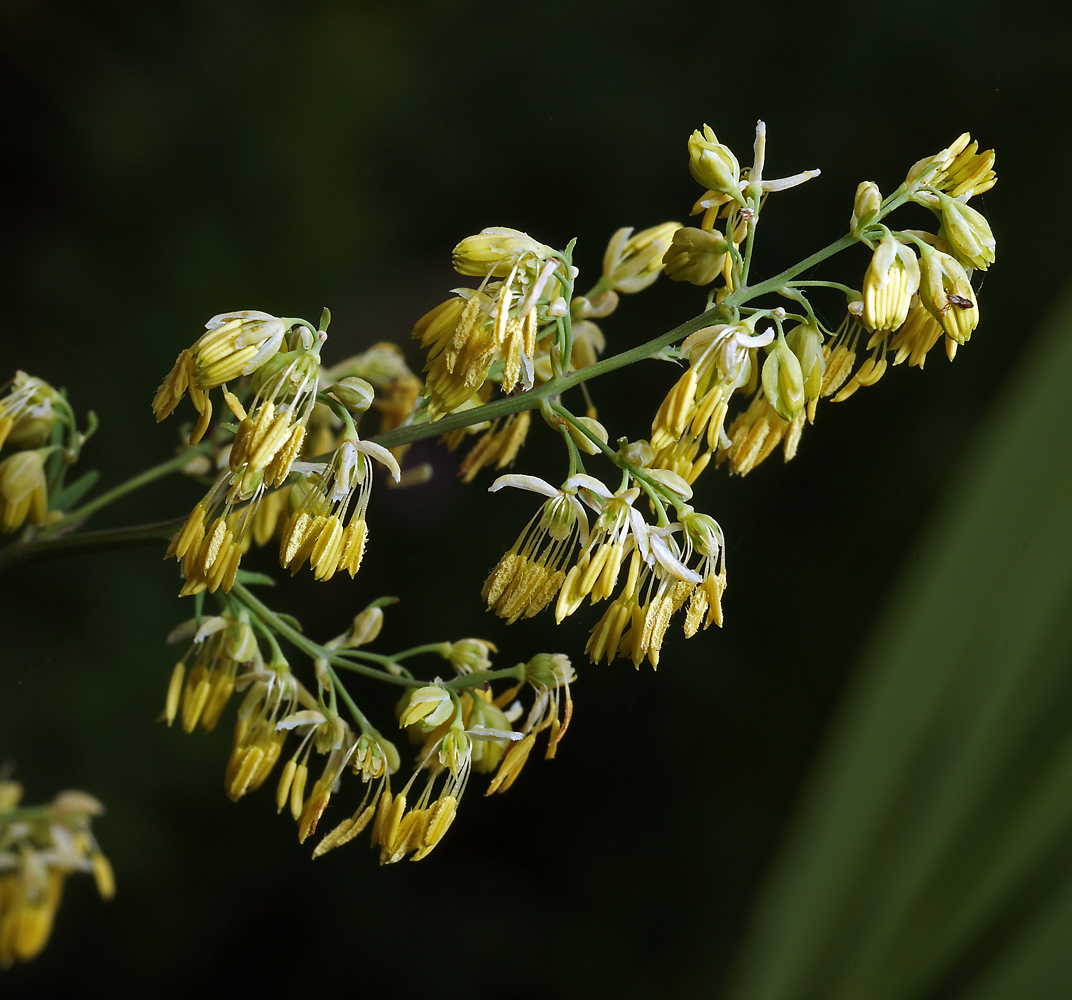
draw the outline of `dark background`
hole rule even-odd
[[[822,178],[769,202],[754,267],[762,278],[841,234],[860,179],[892,191],[910,164],[968,130],[998,152],[999,185],[980,200],[998,239],[998,262],[984,278],[981,328],[951,366],[936,350],[924,372],[900,368],[844,405],[824,405],[789,468],[774,458],[743,481],[708,472],[697,505],[720,519],[730,547],[725,631],[667,643],[660,672],[582,662],[589,613],[556,630],[549,615],[507,629],[481,609],[479,585],[533,508],[528,498],[457,485],[448,459],[422,448],[441,473],[430,487],[373,496],[369,555],[358,579],[315,586],[303,576],[271,597],[323,640],[376,595],[397,593],[381,648],[476,634],[500,643],[504,666],[544,649],[569,652],[579,669],[573,726],[555,762],[533,761],[509,794],[486,801],[475,778],[452,832],[427,861],[381,868],[362,840],[313,864],[266,789],[234,806],[221,791],[229,728],[189,737],[156,723],[175,654],[162,638],[191,611],[175,600],[176,574],[152,548],[36,566],[7,576],[0,605],[0,762],[11,761],[31,803],[78,786],[109,806],[95,829],[118,874],[116,901],[101,905],[88,879],[71,879],[50,947],[37,962],[3,975],[24,996],[92,985],[159,992],[363,988],[457,996],[652,996],[697,981],[717,993],[747,924],[749,902],[788,821],[802,777],[873,618],[973,434],[1066,277],[1070,12],[1060,3],[974,4],[969,21],[922,2],[818,4],[370,3],[57,3],[6,2],[0,11],[3,88],[3,379],[20,367],[67,388],[77,410],[95,409],[103,424],[83,458],[114,482],[168,456],[176,427],[154,424],[148,405],[157,382],[211,314],[242,307],[316,319],[326,303],[335,316],[325,357],[336,360],[386,338],[406,343],[413,321],[459,283],[448,257],[458,239],[489,225],[511,225],[555,246],[577,236],[581,283],[596,278],[605,241],[616,227],[684,219],[699,190],[686,172],[685,139],[705,121],[747,162],[756,117],[768,122],[768,177],[821,166]],[[610,435],[643,436],[673,373],[653,361],[591,385]],[[636,344],[695,313],[702,294],[662,281],[602,325],[612,351]],[[175,517],[198,499],[195,485],[168,481],[101,513],[96,527]],[[562,458],[534,440],[516,469],[555,480]],[[858,284],[867,257],[858,252],[821,275]],[[343,784],[339,819],[357,787]]]

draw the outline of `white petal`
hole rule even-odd
[[[391,472],[396,483],[400,480],[401,472],[398,463],[389,450],[371,441],[362,440],[355,443],[356,449],[368,455],[388,468]]]
[[[202,616],[199,628],[197,619],[191,619],[177,626],[167,637],[166,643],[175,643],[192,638],[196,644],[202,642],[208,636],[227,627],[231,623],[225,618],[218,616]]]
[[[302,710],[286,716],[276,723],[276,730],[290,730],[302,726],[319,725],[327,721],[325,716],[321,712],[313,710]]]
[[[575,486],[582,487],[603,498],[609,498],[614,495],[605,484],[593,477],[583,474],[578,474],[570,477],[563,485],[563,489],[568,489]]]
[[[236,320],[272,320],[277,318],[269,314],[261,311],[253,310],[241,310],[218,314],[210,319],[205,325],[207,330],[215,329],[229,322]]]
[[[467,735],[476,740],[487,741],[504,739],[514,741],[520,740],[524,737],[523,733],[510,730],[500,730],[487,728],[479,724],[465,731]]]
[[[701,579],[699,574],[689,569],[674,555],[664,539],[653,533],[650,536],[651,551],[655,559],[662,568],[677,579],[694,584],[699,583]]]
[[[489,492],[495,492],[504,487],[508,486],[533,492],[553,498],[561,495],[561,490],[552,486],[544,480],[537,477],[520,474],[508,474],[497,478],[488,489]]]

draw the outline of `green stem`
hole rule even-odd
[[[357,723],[363,734],[376,737],[380,735],[354,701],[331,665],[327,663],[327,671],[331,679],[334,690],[345,704],[347,708]]]
[[[847,295],[856,296],[860,294],[859,290],[851,287],[839,282],[824,280],[796,280],[787,283],[787,287],[794,288],[814,287],[823,288],[830,288],[842,291]]]
[[[656,509],[659,525],[664,526],[670,522],[665,509],[665,501],[673,502],[672,498],[663,496],[661,484],[647,475],[644,470],[622,460],[620,456],[579,421],[570,411],[560,404],[552,404],[551,409],[560,417],[571,424],[598,446],[605,456],[616,466],[633,478],[647,495]]]
[[[491,671],[478,671],[463,675],[446,682],[443,686],[453,691],[464,688],[476,686],[495,680],[504,679],[523,680],[525,664],[519,664],[514,667]]]
[[[185,520],[184,516],[173,520],[144,525],[88,532],[51,539],[40,539],[10,545],[0,551],[0,571],[43,560],[100,551],[134,547],[142,545],[169,541],[175,531]]]
[[[237,583],[233,587],[231,593],[235,595],[276,632],[297,648],[313,659],[321,658],[336,666],[390,683],[408,687],[419,686],[424,682],[396,676],[379,669],[348,661],[309,639],[290,625],[257,598],[243,584]]]
[[[195,456],[209,452],[215,446],[211,444],[202,444],[185,450],[182,454],[149,469],[127,480],[72,511],[40,532],[38,538],[47,538],[56,534],[72,524],[82,521],[98,510],[127,494],[186,466]]]

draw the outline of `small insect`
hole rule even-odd
[[[950,305],[963,309],[969,309],[974,307],[974,304],[971,299],[955,294],[949,294],[947,298]]]

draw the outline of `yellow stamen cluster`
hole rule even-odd
[[[482,587],[482,597],[497,614],[511,623],[522,617],[532,617],[549,604],[556,595],[566,576],[563,566],[571,559],[581,532],[586,530],[586,518],[575,497],[563,494],[548,500],[519,536],[512,547],[502,557]]]
[[[175,558],[181,562],[185,583],[179,595],[231,590],[242,555],[254,537],[260,542],[270,537],[279,518],[278,500],[262,518],[257,517],[258,506],[268,490],[284,485],[301,451],[319,383],[319,360],[313,352],[302,349],[276,356],[260,368],[258,375],[269,373],[256,384],[256,394],[249,412],[232,392],[224,391],[225,401],[239,423],[228,456],[228,470],[220,475],[171,542],[164,558]]]
[[[682,499],[692,494],[686,482],[671,472],[659,471],[659,482],[665,480],[683,511],[683,522],[659,526],[648,525],[632,505],[640,491],[634,487],[612,495],[603,484],[587,476],[575,476],[541,508],[486,581],[482,593],[490,608],[510,622],[536,614],[557,595],[556,618],[560,623],[588,598],[591,604],[611,598],[628,556],[627,580],[593,632],[586,651],[594,662],[628,655],[637,666],[645,657],[656,667],[665,632],[673,615],[692,599],[702,610],[689,613],[685,634],[694,635],[702,619],[706,625],[722,622],[719,603],[725,580],[720,529],[712,519],[695,513]],[[591,535],[582,512],[579,519],[586,527],[577,562],[565,571],[576,545],[571,526],[578,521],[572,490],[579,490],[586,503],[599,513]],[[506,476],[492,486],[512,485],[548,494],[556,491],[533,477]],[[687,565],[695,552],[700,553],[699,572]],[[551,534],[550,527],[557,527],[557,537]]]
[[[171,371],[160,385],[152,403],[153,412],[158,423],[171,414],[187,391],[200,419],[191,434],[191,442],[196,443],[203,437],[211,421],[212,405],[207,391],[240,377],[254,373],[270,360],[281,348],[287,329],[285,321],[262,312],[247,310],[215,316],[206,323],[206,331],[191,348],[180,353]]]
[[[18,808],[22,788],[15,782],[0,780],[0,969],[35,958],[48,943],[66,877],[73,872],[88,872],[93,875],[101,898],[110,899],[114,895],[115,885],[111,866],[99,848],[90,830],[90,821],[104,810],[95,798],[83,792],[67,791],[58,795],[48,807],[21,812]]]
[[[534,385],[538,330],[542,321],[547,321],[549,304],[560,295],[556,271],[561,277],[564,267],[560,254],[514,230],[491,228],[460,242],[454,252],[455,268],[462,274],[484,277],[479,289],[457,289],[456,295],[420,318],[412,333],[428,351],[426,386],[429,412],[434,419],[463,405],[483,386],[496,362],[501,364],[500,384],[507,394],[520,384],[526,390]]]
[[[370,442],[348,439],[342,443],[325,469],[315,480],[306,483],[304,494],[284,528],[280,545],[280,564],[295,574],[308,560],[318,580],[329,579],[336,571],[345,570],[353,577],[360,567],[367,539],[366,513],[373,477],[370,455],[391,469],[396,482],[401,478],[398,464],[387,450]]]
[[[264,666],[251,626],[245,616],[237,620],[227,616],[212,616],[189,622],[173,631],[167,641],[176,642],[192,636],[195,642],[174,668],[166,697],[164,717],[169,727],[177,717],[188,734],[198,727],[207,732],[215,728],[234,690],[238,673]],[[193,663],[187,671],[187,662],[193,656]]]

